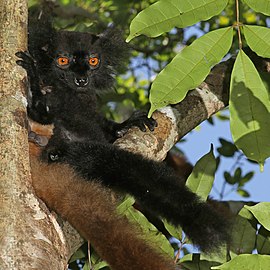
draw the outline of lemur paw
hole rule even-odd
[[[21,51],[18,52],[14,54],[19,58],[21,58],[21,60],[17,60],[16,63],[22,67],[27,71],[29,77],[30,76],[36,76],[37,74],[36,66],[36,62],[35,60],[28,51],[23,52]]]
[[[119,128],[116,132],[116,136],[118,137],[122,137],[123,136],[127,133],[130,128],[134,127],[138,127],[141,131],[146,132],[147,128],[146,128],[147,126],[150,131],[154,131],[155,127],[157,127],[157,122],[153,118],[149,118],[147,117],[147,113],[139,111],[135,111],[131,116],[131,117],[121,124],[120,124]]]
[[[31,130],[28,134],[28,140],[32,142],[41,147],[46,146],[48,143],[48,138],[45,136],[39,135],[32,131]]]

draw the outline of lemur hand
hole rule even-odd
[[[131,117],[119,125],[116,131],[116,136],[119,138],[125,135],[130,128],[134,127],[138,127],[141,131],[146,132],[146,127],[148,127],[150,131],[154,131],[155,127],[157,127],[157,122],[153,118],[149,118],[147,117],[147,113],[139,111],[135,111],[131,116]]]
[[[36,62],[32,56],[31,56],[29,52],[25,51],[25,52],[20,51],[15,54],[15,55],[20,58],[21,58],[21,60],[17,60],[16,63],[21,66],[26,70],[29,77],[32,78],[38,78],[36,63]]]

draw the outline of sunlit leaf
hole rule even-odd
[[[109,266],[106,262],[102,261],[103,262],[100,262],[96,264],[95,263],[94,270],[99,270],[104,268],[108,269],[108,265]],[[93,268],[89,269],[89,270],[93,270],[91,269]]]
[[[148,115],[151,115],[154,110],[170,104],[174,104],[180,102],[186,95],[188,91],[198,86],[206,77],[209,73],[212,67],[219,62],[227,53],[231,46],[233,35],[233,29],[229,27],[227,28],[219,29],[208,33],[195,41],[189,46],[185,47],[157,76],[152,85],[150,95],[151,109]]]
[[[237,147],[242,150],[249,159],[254,160],[263,165],[265,159],[270,156],[270,142],[269,138],[270,124],[270,105],[267,91],[254,65],[244,52],[241,50],[238,55],[232,72],[230,91],[230,103],[229,110],[230,108],[231,121],[230,121],[232,136]]]
[[[256,24],[257,20],[257,14],[252,11],[248,10],[248,11],[243,13],[243,17],[246,21],[246,23],[251,24]]]
[[[252,212],[252,213],[261,225],[265,226],[263,227],[270,231],[270,202],[263,202],[253,206],[245,206],[248,210]]]
[[[245,27],[244,25],[244,33],[248,46],[255,52],[260,56],[268,58],[270,58],[270,29],[265,27],[259,26],[255,26],[249,25],[251,26],[246,25]],[[270,1],[269,4],[270,6]]]
[[[238,188],[237,191],[238,194],[243,197],[246,198],[250,197],[250,193],[247,191],[241,188]]]
[[[182,229],[181,227],[177,227],[173,225],[170,222],[169,224],[166,220],[162,221],[164,222],[164,225],[166,229],[167,229],[171,236],[172,236],[181,241],[182,239]]]
[[[204,200],[206,200],[208,195],[210,192],[212,188],[215,173],[216,169],[216,161],[215,157],[213,153],[213,148],[212,146],[210,152],[205,155],[196,163],[190,176],[189,176],[186,184],[188,188],[199,196]]]
[[[83,270],[91,270],[90,267],[89,263],[87,260],[86,263],[84,265]]]
[[[245,3],[251,8],[255,11],[258,12],[262,13],[266,15],[270,16],[270,0],[241,0]]]
[[[194,0],[188,0],[184,1],[178,0],[160,0],[149,7],[142,11],[135,17],[131,23],[130,28],[130,34],[126,41],[129,41],[133,38],[142,34],[152,37],[156,37],[162,34],[162,33],[170,31],[173,27],[177,27],[181,28],[192,25],[198,22],[203,20],[207,20],[212,17],[220,13],[226,6],[229,0],[206,0],[202,1]]]
[[[211,267],[211,269],[215,269],[230,270],[234,269],[237,270],[263,270],[270,269],[270,256],[253,254],[244,254],[240,255],[235,257],[235,258],[228,262],[222,265],[218,266]]]
[[[122,214],[130,208],[135,203],[135,199],[133,197],[129,196],[127,196],[117,207],[117,212],[122,215]]]
[[[160,249],[171,257],[173,257],[173,249],[166,237],[161,233],[157,230],[155,226],[147,220],[147,219],[141,212],[137,210],[132,206],[134,202],[133,198],[129,196],[127,196],[127,198],[118,206],[117,210],[119,214],[124,215],[134,224],[135,224],[141,228],[145,233],[146,238],[151,241]]]

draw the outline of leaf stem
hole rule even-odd
[[[89,269],[92,270],[93,270],[92,264],[91,261],[91,244],[89,240],[88,243],[88,255]]]
[[[238,34],[239,44],[239,49],[242,50],[242,45],[243,47],[242,41],[240,27],[240,25],[242,25],[240,22],[239,18],[240,18],[239,4],[239,0],[236,0],[236,25]]]

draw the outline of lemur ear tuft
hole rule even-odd
[[[100,44],[102,48],[103,54],[105,54],[109,64],[118,70],[120,69],[121,71],[121,67],[126,66],[125,63],[128,58],[129,54],[129,49],[128,45],[125,41],[122,32],[114,26],[110,26],[107,30],[100,34],[98,36],[100,40]]]

